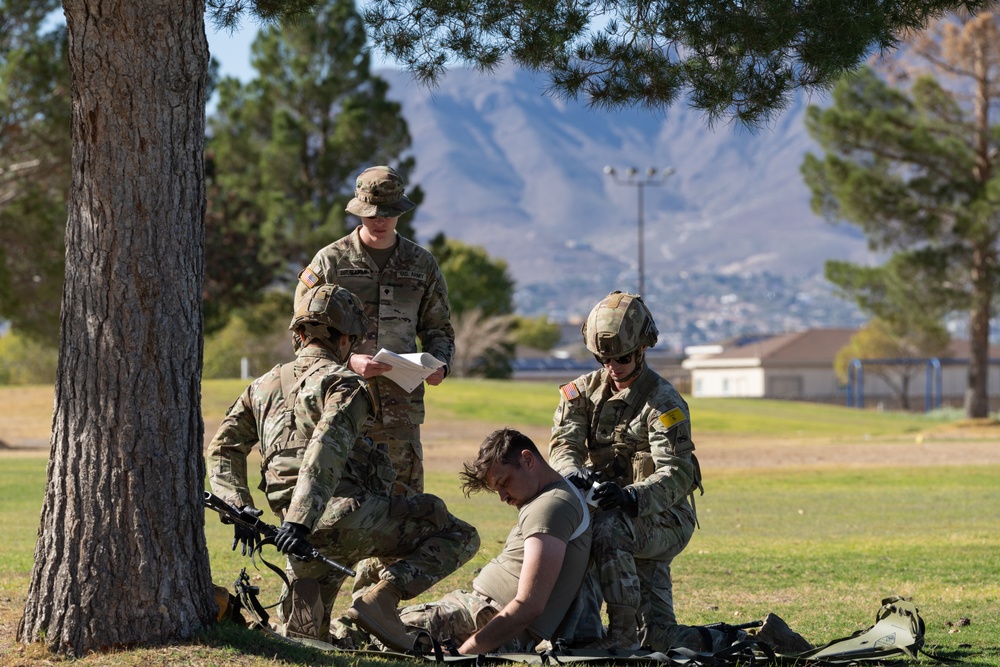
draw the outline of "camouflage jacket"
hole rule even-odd
[[[358,229],[319,251],[307,268],[301,273],[296,295],[296,303],[309,287],[325,283],[336,283],[361,298],[368,321],[368,331],[365,339],[354,349],[354,353],[374,355],[382,348],[401,354],[416,352],[418,337],[423,351],[450,365],[454,354],[454,332],[451,322],[447,286],[435,259],[430,252],[409,240],[397,235],[397,248],[382,271],[363,248]],[[386,377],[374,377],[369,382],[380,403],[382,426],[388,428],[398,425],[419,425],[424,421],[424,384],[409,394]]]
[[[604,369],[587,374],[561,387],[561,399],[555,414],[549,447],[550,464],[564,475],[583,468],[605,471],[606,479],[612,479],[621,485],[635,488],[639,505],[639,516],[657,514],[688,503],[687,497],[700,483],[700,473],[693,452],[688,405],[673,386],[647,366],[629,387],[615,394],[608,372]]]
[[[254,505],[248,485],[247,456],[256,445],[261,453],[261,486],[273,511],[286,520],[304,525],[311,530],[332,497],[354,497],[386,489],[382,477],[391,476],[391,463],[362,438],[366,422],[374,413],[373,400],[360,376],[337,363],[326,349],[310,346],[299,351],[296,361],[275,368],[252,382],[229,410],[216,435],[208,446],[207,463],[213,492],[236,506]],[[286,366],[286,386],[291,379],[294,399],[289,407],[283,388],[282,371]]]

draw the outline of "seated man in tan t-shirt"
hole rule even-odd
[[[557,639],[560,624],[576,595],[584,576],[589,558],[591,542],[589,510],[579,491],[548,465],[530,438],[515,430],[501,429],[490,434],[483,442],[476,460],[465,464],[461,474],[464,492],[492,491],[498,494],[501,501],[518,508],[518,522],[510,532],[502,552],[485,566],[473,582],[473,591],[454,591],[438,601],[410,606],[401,610],[400,617],[404,624],[425,629],[437,640],[454,642],[462,654],[479,654],[498,651],[513,652],[528,650],[540,641]]]

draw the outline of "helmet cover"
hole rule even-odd
[[[348,290],[335,284],[325,284],[308,290],[300,300],[288,329],[293,330],[304,327],[309,338],[318,338],[331,343],[329,327],[360,340],[365,335],[367,319],[360,299]]]
[[[640,296],[619,291],[615,291],[600,301],[591,311],[581,330],[586,346],[590,352],[600,357],[615,357],[624,355],[643,347],[653,347],[658,339],[658,332],[652,317]]]

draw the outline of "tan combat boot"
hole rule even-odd
[[[790,628],[785,621],[773,613],[769,613],[766,617],[762,626],[755,636],[757,640],[767,642],[778,655],[793,655],[811,650],[813,646],[801,635]]]
[[[397,608],[402,596],[398,588],[391,582],[383,580],[355,600],[345,615],[350,618],[360,627],[371,633],[391,650],[405,652],[413,650],[418,634],[408,632],[400,619]]]
[[[602,650],[616,650],[633,651],[639,649],[638,631],[636,610],[626,605],[608,604],[609,625],[605,638],[589,644],[587,648]]]

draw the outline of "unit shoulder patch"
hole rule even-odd
[[[579,397],[581,394],[574,382],[570,382],[560,387],[560,391],[566,400],[571,401]]]
[[[659,421],[668,429],[672,427],[676,424],[686,419],[684,412],[679,407],[675,407],[659,416]]]

